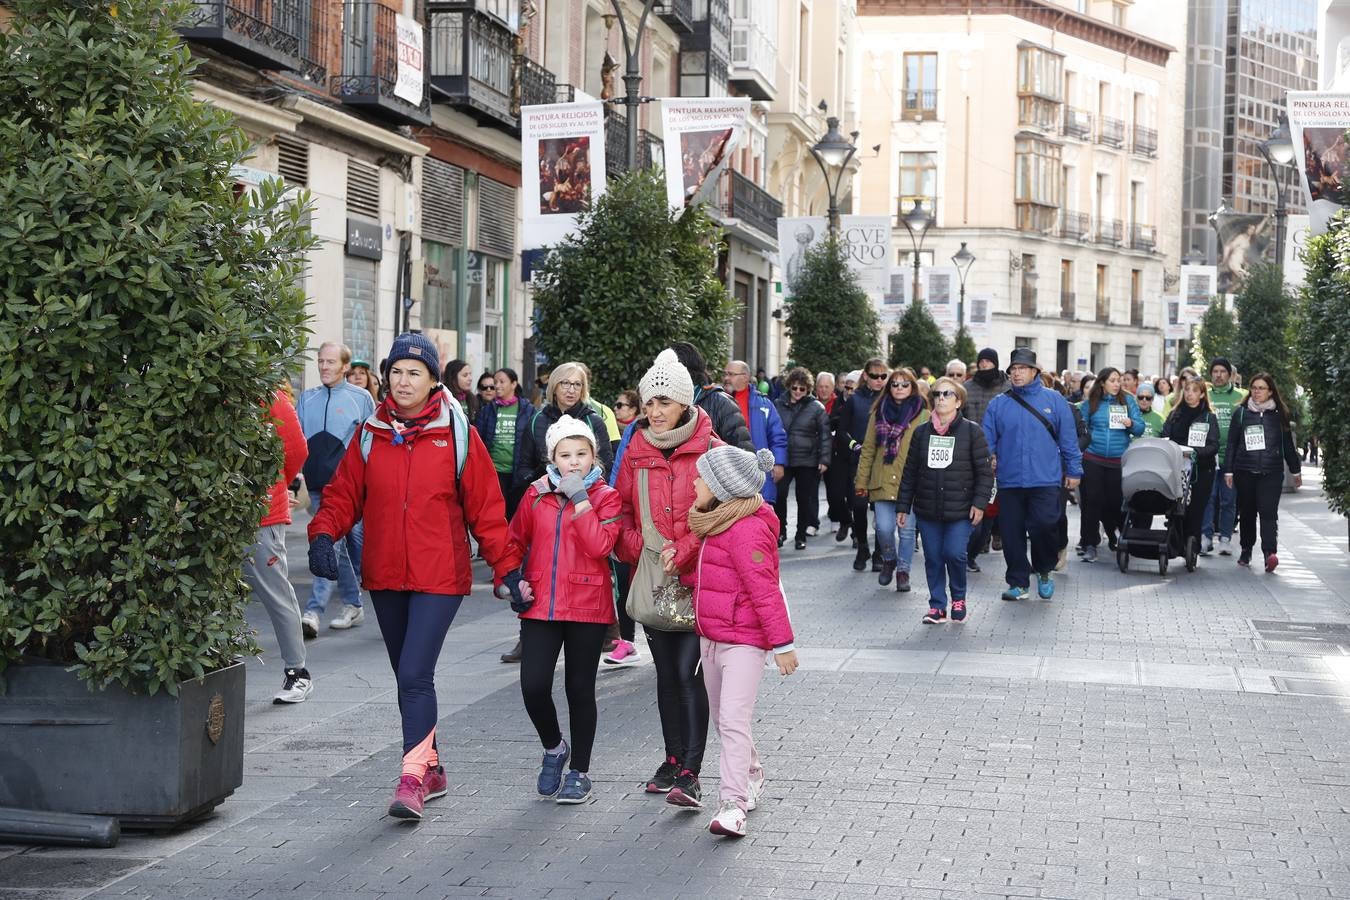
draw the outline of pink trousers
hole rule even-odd
[[[762,778],[763,772],[751,733],[757,692],[763,674],[767,651],[753,646],[721,643],[701,637],[701,652],[704,682],[709,700],[710,716],[715,724],[721,745],[719,764],[721,801],[733,801],[744,811],[747,805],[750,778]]]

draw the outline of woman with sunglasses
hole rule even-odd
[[[898,368],[891,373],[884,391],[877,394],[873,402],[854,484],[856,496],[869,498],[874,506],[875,526],[881,554],[881,568],[877,583],[887,587],[895,577],[898,592],[908,592],[910,588],[910,572],[915,544],[915,522],[911,517],[902,526],[897,518],[897,499],[910,445],[917,427],[928,421],[929,415],[919,391],[917,376],[911,368]]]
[[[788,463],[784,469],[784,476],[778,484],[774,506],[779,520],[779,547],[786,541],[787,494],[789,485],[796,481],[797,516],[794,545],[798,551],[806,548],[807,528],[818,522],[819,487],[821,476],[828,470],[832,448],[829,419],[824,406],[812,396],[813,384],[812,374],[800,366],[787,373],[785,394],[774,403],[787,436]]]

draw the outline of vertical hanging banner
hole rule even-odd
[[[955,336],[957,330],[956,319],[956,309],[958,285],[958,273],[955,268],[942,266],[925,268],[922,274],[924,301],[943,334],[950,338]]]
[[[911,283],[912,271],[906,267],[888,269],[888,283],[879,312],[879,318],[882,325],[888,327],[898,324],[911,301]]]
[[[1162,298],[1164,308],[1166,312],[1166,322],[1164,328],[1164,338],[1171,341],[1184,340],[1189,337],[1191,324],[1183,318],[1182,299],[1181,295],[1170,295]]]
[[[661,98],[661,113],[668,200],[672,209],[681,209],[707,198],[714,191],[721,172],[727,165],[731,154],[740,144],[750,109],[750,98]]]
[[[1287,216],[1286,223],[1287,235],[1283,265],[1283,273],[1285,284],[1296,289],[1303,284],[1306,278],[1306,268],[1303,257],[1303,253],[1311,236],[1311,223],[1309,214]]]
[[[606,166],[603,103],[597,102],[521,106],[522,158],[523,245],[528,249],[554,246],[575,230],[578,215],[604,192]]]
[[[992,336],[992,296],[987,294],[972,294],[968,293],[966,302],[965,315],[966,327],[977,348],[985,347],[990,343]]]
[[[828,233],[825,217],[780,217],[777,221],[777,230],[779,253],[779,266],[783,289],[782,293],[785,300],[794,296],[794,286],[805,265],[806,257],[809,250],[826,239]]]
[[[1188,326],[1199,324],[1217,291],[1217,269],[1213,266],[1199,266],[1183,265],[1180,269],[1180,304],[1178,321]]]
[[[414,18],[398,14],[396,18],[397,63],[396,68],[395,96],[415,106],[420,106],[424,96],[424,77],[423,26]]]
[[[840,217],[840,240],[844,245],[850,268],[856,272],[862,287],[879,307],[882,299],[888,290],[892,255],[892,232],[891,219],[886,216],[847,215]]]
[[[1328,222],[1335,213],[1350,205],[1350,141],[1346,138],[1350,127],[1350,93],[1289,92],[1287,96],[1289,126],[1295,150],[1294,160],[1308,204],[1311,231],[1313,235],[1325,233]]]

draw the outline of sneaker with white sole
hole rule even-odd
[[[1231,537],[1221,537],[1218,542],[1219,546],[1219,555],[1224,556],[1232,556],[1232,542]]]
[[[428,768],[423,778],[424,801],[445,797],[448,792],[448,780],[443,766],[438,765]]]
[[[610,666],[630,666],[638,663],[639,655],[637,649],[633,642],[620,639],[613,650],[603,657],[603,662]]]
[[[364,607],[344,605],[342,611],[329,622],[329,628],[339,630],[345,630],[358,626],[364,622]]]
[[[311,611],[307,611],[301,615],[302,634],[305,639],[312,639],[317,637],[319,628],[319,622],[318,613]]]
[[[1199,556],[1207,556],[1213,553],[1214,549],[1214,542],[1212,536],[1210,537],[1203,537],[1201,541],[1201,546],[1199,552]]]
[[[277,705],[286,704],[295,704],[303,702],[312,691],[312,680],[310,674],[306,668],[286,668],[283,687],[274,697],[273,703]]]
[[[743,837],[746,833],[746,813],[733,801],[722,801],[719,811],[709,824],[709,830],[712,834],[733,837]]]

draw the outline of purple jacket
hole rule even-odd
[[[756,513],[737,522],[728,530],[704,539],[697,564],[694,597],[697,631],[702,636],[721,643],[747,645],[782,652],[792,648],[794,636],[780,579],[777,539],[779,522],[771,506],[764,504]]]

